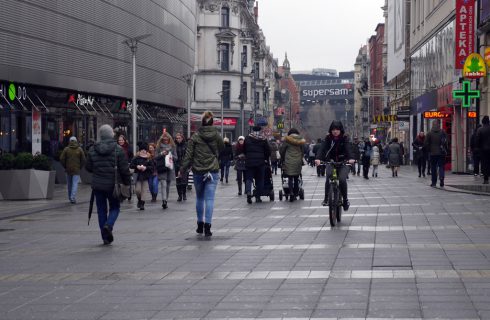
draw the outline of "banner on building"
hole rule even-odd
[[[42,153],[42,139],[41,116],[41,112],[33,109],[32,112],[32,154],[34,155],[38,153]]]
[[[394,0],[392,1],[388,1],[388,37],[387,50],[388,48],[387,75],[387,82],[393,79],[405,69],[405,64],[404,60],[405,56],[405,0]]]
[[[455,54],[456,58],[455,65],[455,69],[459,70],[463,69],[467,57],[475,51],[475,0],[456,0],[456,11],[455,42]]]
[[[398,120],[397,115],[379,115],[377,116],[373,116],[372,123],[376,123],[389,122],[396,121]]]

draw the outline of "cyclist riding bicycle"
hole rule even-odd
[[[322,144],[319,151],[316,156],[315,164],[319,166],[322,161],[326,162],[326,171],[325,194],[324,200],[322,203],[323,207],[328,205],[328,198],[330,183],[329,183],[332,172],[332,167],[328,162],[332,160],[336,162],[346,161],[350,164],[355,163],[350,148],[350,144],[346,136],[342,122],[335,119],[330,125],[329,132]],[[348,210],[350,204],[347,195],[347,177],[350,169],[345,165],[344,165],[338,169],[339,185],[343,200],[343,206],[344,212]]]

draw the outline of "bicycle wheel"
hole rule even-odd
[[[331,227],[335,227],[336,221],[336,210],[338,202],[337,195],[337,187],[335,184],[331,184],[333,185],[330,185],[329,196],[329,219]]]
[[[338,196],[338,200],[336,208],[336,214],[337,222],[341,222],[341,217],[343,208],[342,207],[342,197],[340,196]]]

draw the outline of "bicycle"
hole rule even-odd
[[[329,219],[331,227],[335,227],[336,224],[341,222],[341,217],[342,213],[343,203],[342,195],[340,191],[339,182],[338,172],[340,168],[344,165],[351,166],[345,162],[336,162],[332,160],[326,163],[331,166],[332,170],[331,174],[329,178],[329,190],[328,199],[329,215]]]

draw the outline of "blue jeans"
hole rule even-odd
[[[445,171],[444,172],[445,156],[443,155],[431,155],[430,157],[431,167],[431,171],[432,185],[436,185],[438,177],[438,172],[439,174],[439,179],[442,184],[444,183]]]
[[[99,226],[101,230],[101,234],[104,241],[102,229],[106,224],[112,229],[118,217],[120,210],[120,201],[112,196],[112,192],[109,192],[94,190],[95,200],[97,208]],[[109,204],[109,212],[108,209],[108,202]]]
[[[231,161],[227,160],[229,161],[223,161],[220,163],[221,177],[221,181],[225,178],[226,181],[228,181],[229,171],[231,163]]]
[[[255,180],[255,184],[257,193],[256,192],[257,196],[260,196],[263,192],[265,172],[265,165],[261,165],[263,166],[253,167],[247,167],[246,170],[246,174],[245,193],[248,195],[252,195],[252,184],[253,180]]]
[[[215,193],[219,177],[218,172],[211,172],[212,179],[208,179],[204,182],[204,174],[198,174],[196,172],[193,176],[194,184],[196,192],[196,202],[197,222],[203,222],[203,216],[204,218],[204,222],[211,224],[214,206]],[[205,216],[203,215],[205,210]]]
[[[148,180],[150,193],[153,194],[158,194],[158,187],[159,183],[158,176],[151,176]]]
[[[75,201],[78,188],[78,184],[80,179],[80,176],[78,175],[71,175],[67,174],[66,176],[67,180],[68,194],[68,199],[71,201]]]

